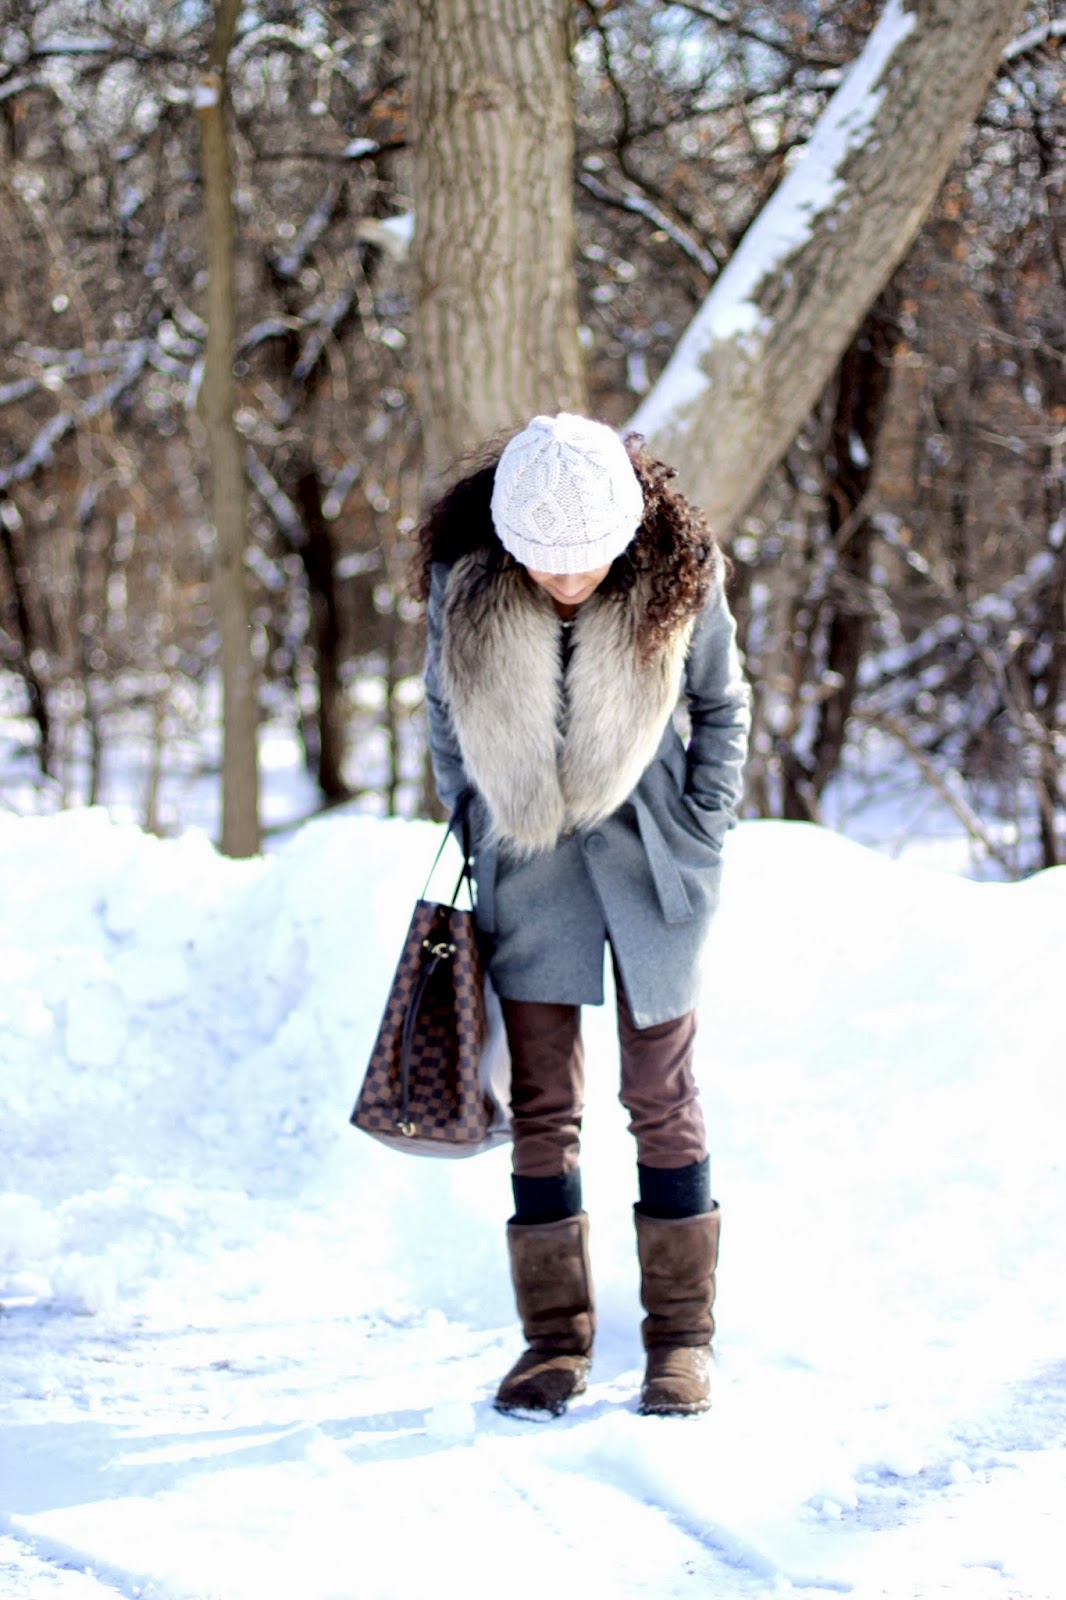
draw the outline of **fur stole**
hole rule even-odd
[[[581,605],[573,624],[571,657],[564,696],[559,619],[549,596],[530,581],[518,566],[487,574],[483,557],[475,553],[459,559],[449,575],[443,609],[441,677],[467,773],[486,800],[497,839],[525,854],[551,849],[562,834],[603,821],[625,801],[654,757],[678,699],[695,617],[682,618],[669,638],[647,664],[641,663],[636,644],[638,625],[649,599],[650,578],[642,576],[621,601],[595,593]]]

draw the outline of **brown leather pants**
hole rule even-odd
[[[578,1005],[502,1000],[512,1062],[513,1171],[522,1177],[552,1177],[577,1170],[584,1095],[584,1058]],[[667,1169],[686,1167],[703,1160],[707,1153],[706,1135],[692,1068],[696,1015],[695,1011],[646,1029],[636,1028],[622,988],[618,983],[618,1026],[621,1062],[620,1100],[630,1115],[629,1127],[637,1142],[637,1161],[646,1166]]]

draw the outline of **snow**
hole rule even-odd
[[[396,216],[387,218],[382,221],[381,226],[386,232],[392,234],[402,244],[409,245],[414,238],[415,226],[415,212],[408,212]]]
[[[196,830],[164,842],[94,810],[36,818],[0,817],[0,1341],[0,1594],[23,1600],[399,1600],[456,1586],[471,1596],[600,1593],[615,1597],[959,1597],[963,1600],[1047,1600],[1061,1592],[1061,1510],[1066,1483],[1066,1306],[1061,985],[1066,963],[1066,868],[1016,884],[977,883],[888,858],[801,823],[744,822],[728,840],[724,900],[710,944],[698,1059],[723,1219],[714,1410],[702,1419],[642,1419],[633,1409],[641,1362],[632,1221],[633,1153],[620,1106],[609,1007],[585,1013],[590,1082],[584,1159],[600,1326],[590,1389],[562,1419],[537,1426],[495,1414],[490,1395],[519,1345],[506,1269],[507,1151],[456,1164],[399,1156],[346,1125],[406,921],[440,836],[434,824],[336,814],[306,826],[265,859],[228,862]]]
[[[356,222],[357,237],[387,251],[397,260],[403,260],[408,253],[415,234],[415,213],[409,212],[385,219],[368,216],[359,217]]]
[[[915,24],[915,13],[904,9],[903,0],[888,0],[873,32],[823,113],[796,163],[748,229],[708,297],[682,337],[657,383],[632,417],[630,427],[650,440],[662,435],[679,415],[701,399],[710,381],[704,369],[705,359],[715,344],[733,342],[740,352],[754,346],[765,330],[758,300],[759,289],[769,278],[786,270],[785,264],[809,237],[815,221],[838,203],[845,189],[841,169],[848,156],[869,137],[870,127],[882,101],[892,58]]]
[[[711,278],[717,273],[718,263],[714,255],[706,249],[685,229],[646,196],[634,191],[626,191],[616,194],[591,174],[603,164],[596,158],[587,158],[583,164],[584,170],[579,175],[579,182],[591,194],[601,200],[647,218],[656,229],[665,233]],[[589,259],[597,259],[589,249]]]
[[[1010,63],[1033,52],[1041,46],[1066,35],[1066,17],[1049,20],[1020,35],[1006,47],[1003,53],[1004,61]]]

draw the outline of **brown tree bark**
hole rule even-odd
[[[817,689],[820,697],[811,712],[815,724],[802,749],[796,739],[782,753],[781,815],[786,819],[819,822],[821,796],[839,768],[871,628],[871,609],[867,593],[877,532],[865,508],[875,475],[878,446],[888,400],[899,297],[898,285],[890,282],[862,322],[839,367],[824,478],[824,494],[830,550],[818,552],[821,563],[831,554],[831,576],[807,630],[807,676],[797,687],[800,703],[806,690]],[[812,643],[824,633],[824,644],[820,650]]]
[[[825,670],[840,687],[821,701],[812,745],[814,762],[810,788],[818,801],[838,768],[846,740],[847,726],[870,633],[870,609],[864,593],[870,578],[875,530],[863,508],[874,477],[877,450],[888,399],[899,296],[896,284],[889,284],[872,307],[841,362],[831,436],[832,467],[826,484],[828,530],[837,549],[838,583],[829,600]]]
[[[753,223],[655,387],[631,421],[657,452],[675,464],[685,490],[701,504],[722,534],[735,522],[783,454],[833,372],[862,317],[908,249],[976,112],[1023,9],[1022,0],[888,0],[876,29],[820,120],[806,152]]]
[[[15,531],[21,532],[21,519],[16,507],[0,491],[0,548],[12,593],[18,644],[17,668],[23,679],[27,692],[29,713],[38,730],[38,761],[42,775],[46,778],[53,776],[53,731],[45,684],[33,663],[39,642],[31,605],[29,587],[26,581],[27,564],[22,553],[15,548]]]
[[[251,649],[249,606],[244,561],[247,532],[247,496],[242,447],[234,422],[235,394],[233,371],[235,328],[234,232],[230,156],[226,120],[225,66],[242,0],[218,0],[209,66],[197,96],[205,220],[207,268],[207,330],[200,404],[206,428],[211,471],[211,501],[215,533],[215,603],[220,636],[223,697],[222,814],[221,849],[229,856],[255,855],[260,847],[257,739],[257,676]]]
[[[406,0],[416,221],[412,268],[419,358],[419,403],[429,481],[439,478],[451,463],[493,434],[520,425],[538,411],[585,410],[588,400],[577,330],[573,211],[573,131],[569,32],[571,0]]]
[[[327,803],[335,804],[351,797],[343,775],[347,728],[347,712],[341,676],[341,628],[333,550],[329,524],[323,511],[321,482],[309,454],[300,453],[294,463],[295,491],[293,498],[299,507],[307,537],[298,550],[307,580],[318,692],[317,747],[314,752],[317,782]]]

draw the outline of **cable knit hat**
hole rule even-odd
[[[563,412],[555,417],[537,416],[507,444],[496,467],[491,504],[492,520],[501,543],[517,561],[533,570],[551,574],[587,573],[612,562],[628,546],[641,522],[644,507],[641,487],[621,439],[609,426]]]

